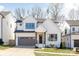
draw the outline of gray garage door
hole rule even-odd
[[[18,40],[18,45],[23,46],[34,46],[36,43],[36,39],[33,37],[19,37]]]
[[[79,47],[79,40],[74,40],[74,47]]]

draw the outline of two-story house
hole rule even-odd
[[[52,20],[48,18],[49,19],[37,19],[28,17],[20,20],[18,20],[16,22],[16,29],[15,34],[16,42],[16,46],[33,46],[42,47],[54,45],[52,46],[57,47],[59,48],[60,47],[61,39],[61,32],[59,28]]]
[[[10,40],[14,40],[15,39],[14,35],[15,25],[15,20],[11,12],[7,10],[3,10],[1,11],[0,12],[0,41],[1,39],[4,43],[4,45],[8,45]],[[12,43],[11,42],[11,44],[12,44]]]
[[[66,21],[70,27],[70,28],[65,29],[65,30],[62,34],[62,39],[65,45],[65,47],[70,48],[79,47],[79,20],[66,20]]]

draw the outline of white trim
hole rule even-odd
[[[18,46],[18,38],[16,36],[16,46]]]

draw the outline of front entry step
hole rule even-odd
[[[44,48],[45,46],[45,44],[37,44],[35,45],[39,48]]]

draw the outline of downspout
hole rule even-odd
[[[61,37],[60,48],[62,48],[61,45],[63,43],[62,40],[62,34],[61,32]]]
[[[1,41],[3,38],[3,17],[1,17]]]
[[[3,20],[4,16],[0,13],[1,17],[2,15],[1,20],[1,39],[3,43]]]
[[[70,27],[70,49],[71,47],[71,25]]]

